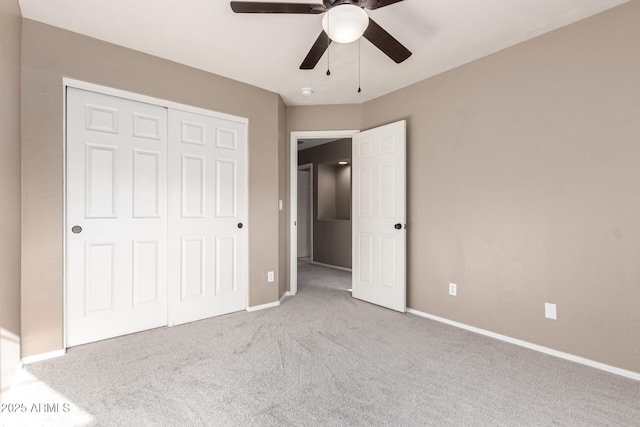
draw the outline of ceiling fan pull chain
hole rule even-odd
[[[330,34],[330,20],[328,15],[327,17],[327,35],[329,39],[328,41],[327,50],[327,70],[326,75],[329,76],[331,75],[330,68],[330,47],[331,41],[328,35]]]
[[[358,39],[358,88],[357,93],[361,93],[361,45],[361,39],[362,38]]]

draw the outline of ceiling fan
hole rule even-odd
[[[322,0],[322,4],[233,1],[229,2],[234,13],[271,13],[294,14],[325,14],[322,22],[323,30],[301,64],[300,69],[308,70],[314,68],[333,40],[339,43],[350,43],[363,36],[389,57],[397,63],[401,63],[412,55],[410,51],[368,16],[364,9],[375,10],[404,0]]]

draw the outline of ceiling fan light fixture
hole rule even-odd
[[[359,39],[367,28],[369,24],[369,17],[363,8],[349,4],[344,4],[332,8],[324,15],[322,22],[322,27],[332,41],[339,43],[350,43]]]

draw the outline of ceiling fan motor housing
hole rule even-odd
[[[354,5],[360,7],[365,7],[365,5],[370,1],[368,0],[323,0],[323,2],[324,6],[328,9],[344,4]]]

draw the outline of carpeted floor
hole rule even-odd
[[[19,387],[13,391],[12,402],[27,409],[24,413],[8,413],[7,426],[70,426],[74,425],[137,426],[153,425],[172,426],[332,426],[337,425],[370,426],[386,425],[483,426],[559,425],[578,426],[640,426],[640,383],[412,315],[401,314],[350,298],[350,273],[307,264],[299,266],[299,295],[286,299],[280,307],[251,313],[243,312],[171,328],[163,328],[73,348],[63,357],[27,366],[21,373]]]

